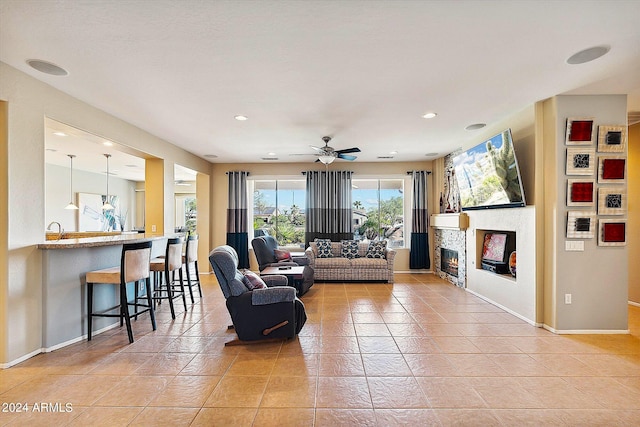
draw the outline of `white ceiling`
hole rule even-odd
[[[640,1],[347,1],[185,1],[101,0],[90,1],[0,0],[0,60],[61,90],[198,155],[217,154],[213,162],[260,162],[272,152],[282,161],[308,162],[314,156],[289,156],[314,152],[308,145],[322,145],[321,136],[332,135],[335,150],[359,146],[358,161],[408,161],[428,159],[427,152],[442,155],[475,140],[474,133],[463,129],[471,123],[494,123],[536,102],[557,94],[629,94],[629,111],[640,111]],[[580,49],[606,44],[612,48],[606,56],[584,65],[568,65],[565,60]],[[29,67],[25,61],[34,58],[52,62],[70,71],[65,77],[45,75]],[[439,114],[429,121],[420,117],[429,110]],[[246,121],[233,120],[239,113],[250,118]],[[379,160],[395,150],[394,160]]]

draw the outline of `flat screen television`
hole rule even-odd
[[[522,207],[526,206],[523,186],[512,140],[511,129],[508,129],[454,157],[453,163],[460,194],[460,205],[462,210],[517,207]]]

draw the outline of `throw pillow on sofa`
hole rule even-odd
[[[286,250],[275,249],[274,252],[275,257],[278,262],[283,261],[291,261],[292,259],[290,252]]]
[[[330,258],[332,257],[331,246],[331,240],[327,239],[316,239],[316,241],[315,241],[318,253],[318,258]]]
[[[256,274],[248,270],[244,272],[243,278],[243,282],[249,291],[250,290],[267,288],[265,282]]]
[[[381,259],[379,258],[385,259],[385,253],[387,241],[370,241],[366,256],[368,258],[376,258]]]
[[[358,241],[354,240],[342,240],[341,244],[342,244],[341,256],[345,258],[352,259],[358,257]]]

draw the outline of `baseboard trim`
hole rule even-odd
[[[621,334],[630,334],[630,329],[624,330],[558,330],[549,326],[544,323],[543,328],[555,334],[564,335],[571,335],[594,334],[606,335]]]
[[[1,365],[0,366],[1,369],[6,369],[11,367],[22,362],[43,352],[43,348],[40,348],[19,358]]]
[[[478,293],[474,291],[467,288],[463,288],[468,292],[489,303],[498,307],[512,315],[520,319],[533,326],[538,327],[543,327],[543,323],[539,323],[527,318],[516,312]]]

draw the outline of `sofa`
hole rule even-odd
[[[309,260],[309,266],[314,269],[314,281],[379,281],[391,283],[394,281],[394,259],[397,251],[385,247],[380,258],[372,258],[366,256],[369,250],[369,242],[357,242],[357,254],[353,253],[351,257],[343,256],[343,242],[330,242],[330,248],[331,256],[322,258],[318,250],[318,242],[311,242],[305,252]]]

